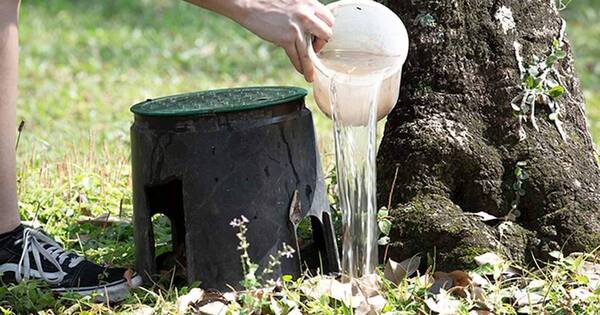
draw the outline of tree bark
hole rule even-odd
[[[567,54],[565,58],[554,63],[551,68],[566,90],[565,95],[555,98],[566,139],[562,137],[542,97],[536,100],[535,116],[539,130],[535,129],[531,120],[521,123],[528,138],[520,141],[518,112],[511,107],[511,102],[523,92],[523,81],[516,52],[518,44],[525,63],[534,62],[533,56],[545,60],[561,37],[562,21],[553,0],[399,0],[382,2],[398,14],[406,26],[411,40],[409,55],[404,68],[399,103],[389,116],[378,155],[378,199],[380,206],[387,205],[394,184],[391,200],[393,221],[389,257],[400,260],[421,252],[434,254],[441,269],[466,268],[473,264],[473,257],[490,250],[498,251],[517,261],[526,262],[533,256],[544,259],[552,251],[589,251],[600,246],[600,171],[593,143],[587,127],[579,81],[575,73],[570,45],[565,37],[562,48]],[[499,219],[485,221],[473,213],[484,212]],[[528,174],[517,181],[517,167]]]

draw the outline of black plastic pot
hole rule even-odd
[[[315,243],[320,252],[325,271],[339,271],[339,260],[315,138],[311,114],[304,104],[305,90],[291,87],[260,87],[219,90],[186,94],[145,101],[132,107],[135,118],[131,133],[134,220],[137,270],[148,284],[157,271],[153,229],[151,218],[159,212],[171,219],[173,246],[172,254],[186,270],[188,282],[200,281],[203,288],[225,289],[229,286],[238,287],[243,275],[238,248],[237,231],[229,225],[232,220],[244,216],[249,219],[247,238],[250,244],[249,252],[252,260],[263,267],[267,265],[270,255],[275,255],[284,242],[296,248],[294,259],[283,259],[280,269],[275,271],[274,277],[284,274],[298,275],[302,266],[296,231],[297,225],[303,217],[311,216]]]

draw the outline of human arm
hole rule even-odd
[[[223,15],[237,22],[258,36],[284,49],[295,68],[302,73],[307,81],[311,82],[314,77],[314,71],[312,63],[309,58],[307,50],[306,34],[311,34],[315,36],[314,48],[318,52],[331,36],[334,19],[330,11],[317,0],[186,0],[186,1]]]

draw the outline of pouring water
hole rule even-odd
[[[377,247],[378,232],[376,218],[377,211],[376,196],[376,136],[377,122],[388,114],[396,103],[399,91],[401,71],[408,49],[408,37],[401,21],[396,15],[384,6],[369,0],[342,0],[329,5],[336,19],[332,38],[317,56],[310,46],[309,53],[317,71],[314,86],[314,95],[320,109],[334,121],[334,134],[340,206],[342,211],[343,233],[343,245],[342,272],[351,278],[364,276],[373,273],[378,262]]]

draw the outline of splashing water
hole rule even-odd
[[[339,52],[332,56],[336,59],[336,67],[332,67],[345,78],[334,75],[330,82],[329,96],[331,101],[333,119],[339,195],[342,213],[343,231],[343,248],[342,269],[345,276],[356,278],[373,273],[378,262],[377,245],[378,232],[376,217],[377,213],[376,196],[376,155],[377,145],[376,140],[377,118],[377,98],[383,76],[373,74],[382,73],[391,65],[387,57],[370,55],[361,56],[354,53],[348,59],[340,58]],[[366,98],[354,101],[361,102],[368,102],[368,119],[361,119],[367,124],[350,124],[340,117],[346,116],[347,111],[365,104],[338,104],[340,94],[350,92],[348,82],[352,82],[352,76],[367,75],[373,79],[368,87]],[[326,56],[320,56],[324,64],[331,63]]]

